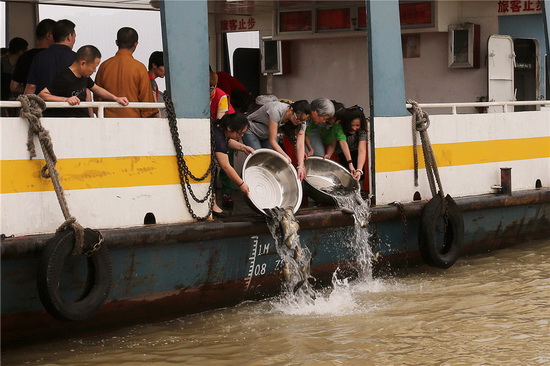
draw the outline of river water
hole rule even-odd
[[[355,283],[338,282],[333,289],[328,289],[312,303],[292,303],[279,299],[245,303],[236,307],[212,311],[167,322],[124,329],[100,337],[80,338],[2,351],[2,365],[236,365],[550,365],[550,240],[524,244],[483,255],[460,259],[451,269],[443,270],[421,267],[396,276],[378,278]]]

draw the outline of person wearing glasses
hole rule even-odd
[[[328,123],[333,117],[335,113],[335,107],[333,102],[326,98],[317,98],[311,102],[311,111],[310,122],[306,131],[306,138],[307,156],[317,156],[321,157],[325,155],[323,136],[327,135],[330,127]]]
[[[230,180],[234,182],[238,186],[240,191],[245,195],[249,195],[249,187],[235,170],[229,159],[228,153],[230,149],[237,151],[241,151],[248,155],[254,152],[254,149],[239,142],[240,139],[248,129],[249,123],[246,117],[241,112],[230,114],[226,114],[220,119],[214,122],[213,134],[215,147],[215,157],[220,167]],[[224,211],[217,205],[216,199],[214,196],[213,215],[216,218],[222,218],[228,216],[228,212]]]
[[[279,134],[280,132],[289,138],[294,147],[296,159],[295,163],[300,181],[306,177],[304,165],[305,145],[305,130],[307,125],[307,121],[311,114],[310,104],[305,100],[300,100],[289,104],[278,101],[267,102],[257,110],[248,116],[250,127],[243,137],[243,142],[254,149],[265,148],[273,149],[285,156],[290,164],[293,163],[291,158],[279,143]]]
[[[330,147],[334,140],[346,142],[346,137],[342,129],[341,124],[342,117],[345,112],[345,106],[341,103],[334,100],[331,100],[335,110],[334,115],[323,123],[308,123],[308,126],[306,130],[306,142],[307,156],[316,156],[330,159],[335,149],[329,152]]]

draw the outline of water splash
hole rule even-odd
[[[353,211],[354,223],[354,233],[352,239],[346,244],[354,250],[356,260],[355,265],[358,275],[358,280],[364,282],[372,280],[372,264],[373,254],[369,244],[368,222],[370,214],[370,210],[368,202],[364,200],[358,192],[342,195],[336,194],[332,195],[340,209],[347,209]]]

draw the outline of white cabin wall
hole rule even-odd
[[[291,73],[288,75],[274,76],[274,94],[281,98],[296,100],[303,99],[312,100],[319,97],[324,97],[337,100],[349,106],[357,104],[367,108],[369,103],[368,69],[366,37],[325,39],[295,40],[291,40]],[[349,57],[343,58],[338,56],[349,53]]]

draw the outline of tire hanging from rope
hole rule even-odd
[[[165,91],[164,98],[170,130],[176,153],[180,183],[187,208],[194,220],[202,221],[207,220],[211,215],[214,202],[214,194],[215,174],[217,170],[217,164],[214,158],[215,142],[213,137],[212,124],[210,124],[210,136],[211,146],[210,156],[211,158],[209,166],[206,171],[201,177],[197,177],[191,173],[185,159],[178,130],[177,119],[173,103],[167,91]],[[210,176],[211,177],[209,186],[204,198],[197,198],[192,188],[190,179],[201,182]],[[203,203],[209,199],[208,213],[204,216],[198,216],[194,211],[190,203],[189,194],[196,203]]]
[[[18,96],[18,100],[22,105],[20,117],[27,119],[29,124],[27,147],[31,159],[36,156],[34,140],[35,135],[40,143],[46,164],[41,170],[41,177],[51,178],[65,221],[56,231],[55,236],[49,240],[43,252],[37,275],[37,287],[40,299],[46,310],[54,317],[65,320],[84,320],[92,316],[105,302],[110,291],[112,278],[111,260],[106,247],[103,243],[103,235],[98,231],[90,229],[84,229],[70,213],[56,166],[57,160],[49,132],[42,125],[40,120],[42,113],[46,108],[45,102],[34,94]],[[60,288],[63,266],[70,254],[86,256],[88,264],[88,276],[82,294],[75,300],[68,300],[63,297]]]
[[[414,166],[414,184],[418,187],[418,172],[417,131],[420,135],[427,176],[432,195],[432,199],[424,206],[420,219],[419,238],[419,248],[423,258],[429,265],[441,268],[450,268],[459,257],[464,237],[464,226],[462,214],[456,203],[450,195],[445,196],[438,170],[434,152],[427,131],[430,125],[429,115],[421,109],[417,102],[408,99],[407,103],[412,105],[412,123]]]

